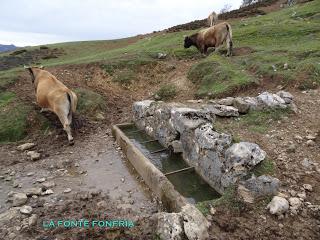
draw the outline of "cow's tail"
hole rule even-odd
[[[69,92],[67,92],[67,96],[69,103],[70,108],[69,109],[68,118],[71,122],[72,118],[72,114],[75,113],[77,105],[77,98],[76,94],[71,91]]]
[[[228,55],[231,56],[232,54],[233,43],[232,38],[232,31],[231,27],[227,22],[226,26],[227,30],[227,42],[226,40],[228,49]]]

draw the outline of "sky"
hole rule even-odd
[[[206,18],[212,10],[219,13],[226,3],[231,5],[233,10],[240,7],[242,0],[129,0],[5,0],[0,3],[1,12],[0,17],[0,44],[14,44],[18,46],[27,46],[72,41],[116,39],[162,30],[175,25],[184,23],[198,19]]]

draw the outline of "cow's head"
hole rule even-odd
[[[24,67],[30,74],[32,79],[32,83],[34,83],[35,79],[35,76],[34,69],[44,69],[44,67],[42,66],[36,67],[28,66],[24,66]]]
[[[188,36],[186,36],[184,40],[184,48],[190,48],[193,44],[193,43],[192,39]]]

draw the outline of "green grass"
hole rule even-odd
[[[13,70],[5,71],[0,71],[0,90],[3,89],[4,89],[11,84],[13,84],[18,78],[18,73],[23,70],[17,69],[11,69]]]
[[[211,95],[212,96],[219,96],[221,95],[249,85],[255,82],[252,76],[241,70],[240,66],[231,63],[230,60],[224,57],[216,55],[212,55],[199,63],[194,65],[188,72],[188,78],[194,83],[200,86],[197,94],[201,96]]]
[[[255,111],[251,111],[247,114],[241,117],[239,122],[241,126],[247,127],[250,131],[260,133],[262,134],[267,132],[267,130],[271,127],[273,122],[276,121],[280,120],[285,116],[289,114],[290,110],[286,109],[267,109],[269,110]]]
[[[202,58],[202,56],[196,48],[192,48],[186,49],[179,47],[178,48],[172,49],[170,52],[171,55],[177,59],[181,60],[184,59],[198,59]]]
[[[249,174],[251,178],[252,173],[253,174],[257,177],[263,175],[273,175],[275,171],[275,169],[274,162],[270,159],[267,158],[261,162],[253,168],[253,169]]]
[[[248,55],[234,58],[234,62],[241,65],[247,70],[251,72],[258,77],[265,76],[282,84],[290,84],[298,87],[302,89],[309,88],[313,88],[320,85],[319,75],[320,61],[320,22],[319,18],[312,18],[315,14],[320,12],[320,1],[315,1],[301,5],[298,5],[276,12],[271,13],[261,17],[250,18],[234,26],[234,38],[235,46],[249,46],[257,51]],[[283,67],[286,62],[288,65],[288,70]],[[273,64],[277,70],[274,72]],[[296,15],[292,15],[296,12]]]
[[[1,93],[0,94],[0,108],[3,108],[4,107],[14,100],[15,96],[15,94],[11,92],[3,92]]]
[[[99,112],[104,112],[106,109],[106,102],[102,95],[99,94],[88,89],[78,88],[79,89],[75,89],[75,91],[78,97],[78,101],[77,110],[79,113],[83,114],[88,117],[93,117]]]
[[[160,100],[168,100],[174,98],[176,96],[177,92],[176,86],[172,84],[167,84],[162,86],[161,86],[159,90],[156,93]]]
[[[57,47],[58,48],[62,48],[66,54],[56,59],[51,59],[42,61],[42,64],[46,66],[62,65],[67,64],[75,64],[95,62],[111,62],[129,58],[133,59],[137,59],[144,57],[154,58],[158,52],[166,53],[174,57],[173,51],[178,48],[183,50],[183,43],[184,35],[191,32],[184,32],[160,34],[152,37],[145,37],[139,40],[131,40],[135,38],[104,41],[79,42],[61,43],[47,46],[51,48]]]
[[[230,210],[238,212],[239,211],[244,207],[243,203],[237,198],[236,187],[234,186],[229,186],[225,191],[220,198],[212,200],[197,203],[196,206],[204,215],[208,215],[210,211],[211,206],[214,207],[224,207]]]
[[[0,95],[0,120],[1,118],[0,125],[0,143],[4,143],[9,142],[21,140],[25,136],[27,127],[27,117],[30,110],[29,106],[24,106],[23,104],[16,101],[15,94],[10,92],[2,92]]]

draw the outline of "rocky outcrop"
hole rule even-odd
[[[20,206],[26,203],[28,199],[26,194],[22,193],[15,193],[13,196],[13,204],[11,205],[16,206]]]
[[[167,239],[178,240],[182,239],[197,240],[202,240],[209,239],[208,228],[209,230],[210,225],[204,216],[192,205],[186,204],[179,213],[168,213],[164,212],[157,214],[157,233],[161,239]]]
[[[183,221],[182,217],[180,213],[170,213],[162,212],[158,214],[157,219],[158,223],[157,224],[157,234],[159,234],[160,239],[166,239],[179,240],[183,239],[184,234],[183,227]]]
[[[264,175],[257,177],[253,176],[249,179],[245,181],[241,181],[239,185],[238,186],[238,194],[243,201],[248,203],[252,203],[257,199],[267,196],[273,196],[277,194],[280,186],[280,181],[276,178],[270,176]]]
[[[281,215],[287,212],[289,208],[289,203],[285,198],[278,196],[274,196],[271,202],[268,204],[267,209],[269,209],[269,212],[274,215]]]
[[[209,238],[208,230],[207,230],[210,226],[205,217],[198,211],[194,211],[192,206],[190,204],[186,204],[182,209],[181,213],[183,218],[184,226],[184,230],[185,234],[189,240],[191,240],[204,239],[204,240]]]

